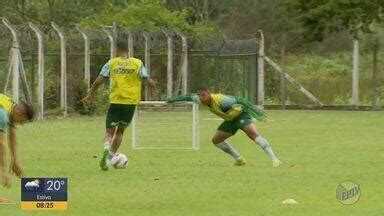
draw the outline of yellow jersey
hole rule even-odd
[[[243,110],[243,106],[237,103],[236,99],[234,97],[221,94],[215,94],[211,93],[211,102],[209,106],[205,106],[213,113],[221,118],[225,120],[233,120],[233,119],[241,114]],[[202,104],[200,100],[197,95],[194,95],[194,96],[193,100],[199,102],[197,103]]]
[[[141,60],[134,58],[117,57],[112,59],[108,61],[107,66],[107,71],[103,72],[103,70],[100,74],[107,77],[110,77],[110,92],[109,99],[110,103],[115,104],[136,104],[140,103],[141,99],[141,95],[142,79],[148,77],[147,73],[145,69]]]
[[[7,113],[9,117],[12,112],[13,107],[15,103],[12,98],[0,93],[0,107],[2,107]]]

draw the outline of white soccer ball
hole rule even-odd
[[[123,169],[127,167],[128,163],[128,158],[122,153],[116,153],[114,157],[111,159],[110,163],[114,168],[119,169]]]

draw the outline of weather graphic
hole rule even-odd
[[[40,181],[37,179],[34,180],[29,182],[28,181],[25,185],[25,188],[28,190],[35,190],[39,188]]]

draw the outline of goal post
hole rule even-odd
[[[190,149],[197,150],[200,148],[199,135],[199,125],[198,104],[190,102],[170,104],[163,101],[142,101],[136,108],[132,123],[132,149]]]

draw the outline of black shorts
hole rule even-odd
[[[106,128],[111,128],[119,126],[119,125],[128,126],[131,122],[133,118],[135,111],[136,105],[130,104],[110,104],[107,115],[106,120]]]

